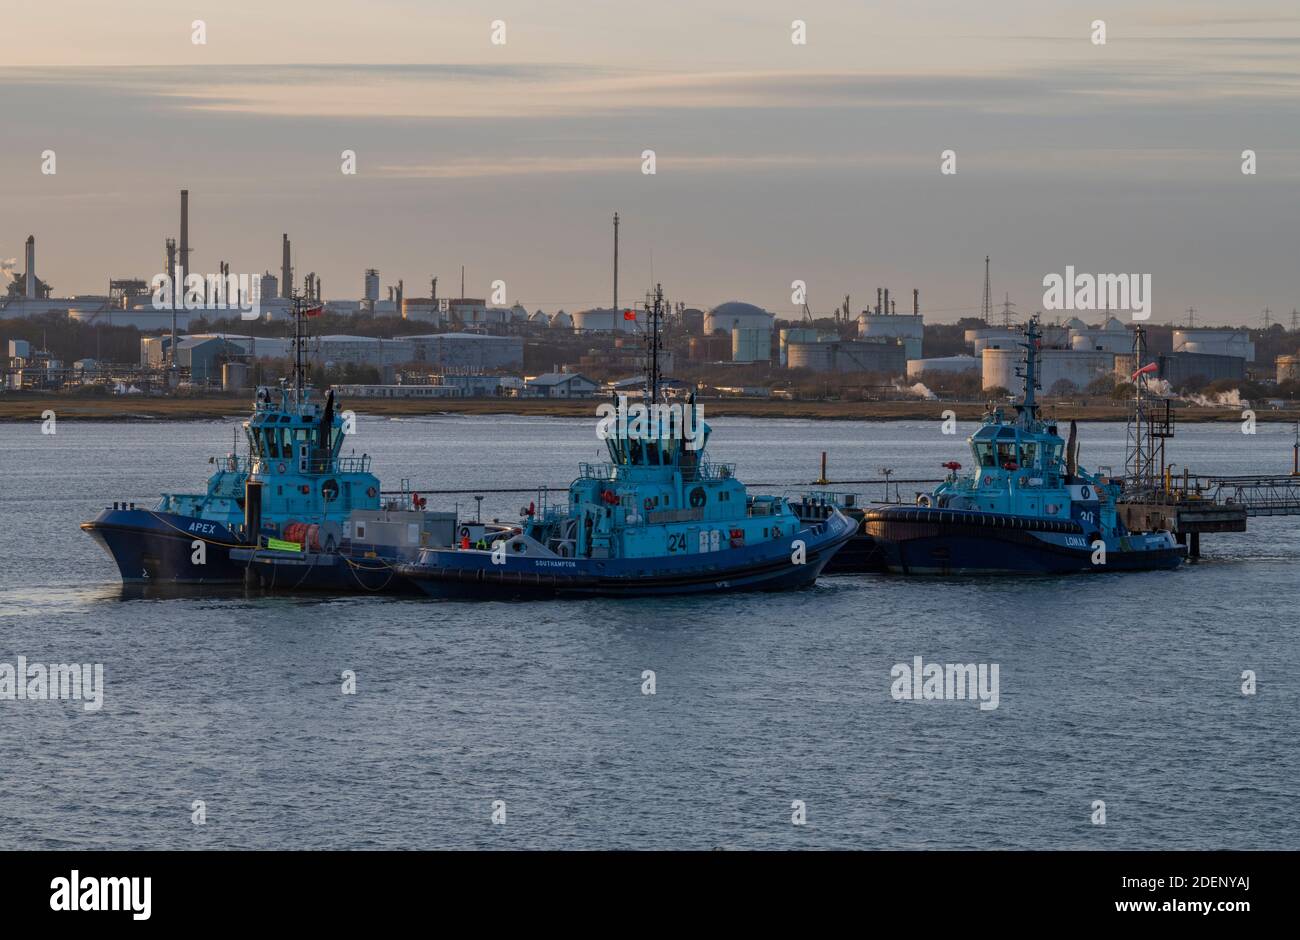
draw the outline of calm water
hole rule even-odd
[[[98,713],[69,702],[0,701],[0,848],[670,847],[1293,848],[1300,843],[1296,586],[1300,519],[1252,520],[1250,535],[1205,536],[1206,560],[1177,572],[1004,582],[836,576],[798,594],[663,600],[500,603],[203,595],[161,600],[123,600],[110,562],[76,526],[116,499],[152,504],[160,491],[201,488],[208,456],[228,451],[234,422],[61,424],[52,438],[33,425],[0,425],[0,514],[8,546],[0,576],[0,661],[103,663],[107,693]],[[389,486],[406,476],[419,489],[567,484],[578,461],[597,457],[590,420],[446,417],[414,420],[361,419],[357,439]],[[965,458],[963,439],[941,436],[937,424],[717,419],[711,454],[752,482],[811,479],[823,449],[837,478],[938,476],[941,461]],[[1229,425],[1180,427],[1170,459],[1208,473],[1290,469],[1290,429],[1264,426],[1251,438]],[[982,712],[972,702],[893,702],[889,669],[920,654],[926,661],[1000,664],[1000,707]],[[1083,463],[1122,465],[1124,427],[1083,427]],[[487,497],[484,516],[517,513],[523,495]],[[1259,695],[1242,696],[1240,674],[1257,671]],[[355,670],[359,694],[341,695],[340,672]],[[807,826],[791,826],[791,801],[806,802]],[[1089,824],[1092,801],[1106,801],[1107,825]],[[191,801],[206,801],[207,825],[191,824]],[[506,801],[506,825],[490,823],[493,800]],[[657,673],[657,695],[640,693],[645,669]]]

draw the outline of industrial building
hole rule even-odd
[[[1245,359],[1240,356],[1176,351],[1170,354],[1158,356],[1158,377],[1165,380],[1175,389],[1187,386],[1197,387],[1223,379],[1242,380],[1246,377]]]
[[[413,344],[413,356],[410,361],[427,365],[434,369],[456,372],[479,372],[523,368],[523,340],[519,337],[495,336],[460,332],[411,336],[402,339]]]
[[[901,377],[906,373],[907,363],[906,347],[900,343],[849,341],[811,343],[790,343],[788,347],[788,366],[792,369],[809,369],[815,372],[869,372]]]
[[[548,373],[526,379],[523,393],[523,397],[552,398],[588,398],[593,396],[600,387],[598,383],[578,373]]]
[[[1278,355],[1276,359],[1276,382],[1282,382],[1300,380],[1300,355]]]

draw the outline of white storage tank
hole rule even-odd
[[[980,361],[972,356],[958,355],[954,356],[923,359],[909,359],[907,365],[907,374],[909,378],[916,378],[925,373],[959,374],[965,372],[979,372],[981,367]]]
[[[1247,330],[1206,330],[1176,329],[1173,334],[1173,351],[1213,355],[1234,356],[1242,358],[1247,362],[1255,362],[1255,349]]]
[[[1106,352],[1068,349],[1041,349],[1039,355],[1041,393],[1048,394],[1061,380],[1068,381],[1077,391],[1083,391],[1097,377],[1114,373],[1115,354]],[[1023,379],[1015,373],[1020,370],[1024,357],[1024,351],[1018,347],[1013,349],[985,348],[982,354],[982,384],[984,388],[1003,387],[1017,396],[1023,388]]]
[[[788,347],[790,343],[811,343],[819,341],[819,331],[805,327],[787,328],[779,330],[779,364],[785,367],[788,363]]]
[[[637,321],[625,319],[623,310],[615,310],[611,308],[595,308],[578,312],[573,315],[573,328],[579,332],[637,332]]]
[[[770,333],[774,324],[775,316],[754,305],[737,301],[731,301],[715,306],[704,318],[704,331],[707,336],[718,330],[730,334],[733,329],[765,329]]]
[[[771,361],[771,330],[762,328],[737,328],[732,329],[732,362],[750,362]]]

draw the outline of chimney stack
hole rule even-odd
[[[183,287],[176,283],[177,268],[177,252],[175,239],[167,238],[165,242],[166,270],[171,287],[171,295],[168,300],[168,305],[172,306],[177,298],[183,296]]]
[[[188,219],[188,190],[180,190],[181,202],[179,258],[180,269],[183,277],[189,274],[189,255],[190,251],[189,244]]]
[[[889,289],[885,288],[883,292],[884,302],[883,312],[887,315],[891,312],[890,295]]]
[[[35,269],[35,243],[33,235],[29,235],[26,241],[26,256],[25,297],[29,300],[37,299],[37,281]]]
[[[875,307],[875,312],[878,316],[882,311],[882,289],[878,287],[877,290],[877,303]]]
[[[289,236],[285,232],[282,236],[282,268],[280,284],[281,288],[281,298],[286,299],[292,299],[293,284],[291,264],[291,252]]]
[[[914,288],[913,295],[913,316],[920,316],[919,305],[919,289]]]

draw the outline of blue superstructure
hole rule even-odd
[[[337,568],[314,562],[302,571],[307,576],[279,582],[285,586],[376,589],[393,583],[392,562],[411,557],[420,546],[436,540],[435,525],[444,514],[422,512],[417,496],[409,506],[381,502],[380,481],[370,470],[370,457],[343,452],[347,435],[331,389],[320,399],[305,385],[301,357],[301,304],[296,310],[298,354],[292,386],[257,389],[253,414],[243,425],[248,455],[229,454],[209,461],[217,465],[202,493],[165,493],[153,509],[118,502],[81,527],[109,553],[126,583],[211,584],[243,582],[259,556],[290,561],[292,555],[331,557]],[[450,541],[451,523],[447,523],[444,543]]]
[[[865,513],[865,531],[879,546],[886,566],[892,571],[919,574],[1036,572],[1057,573],[1178,567],[1185,553],[1168,531],[1134,532],[1127,529],[1116,510],[1123,486],[1109,477],[1089,473],[1079,466],[1073,422],[1068,442],[1058,435],[1056,427],[1040,420],[1036,401],[1038,348],[1041,336],[1036,316],[1025,329],[1024,396],[1010,420],[999,407],[969,439],[975,473],[958,476],[960,464],[947,464],[948,478],[931,493],[918,497],[918,506],[877,509]]]
[[[710,431],[702,422],[693,441],[685,432],[696,412],[693,400],[672,406],[660,401],[657,365],[657,327],[662,294],[657,294],[654,308],[646,311],[651,320],[648,358],[651,364],[643,405],[669,409],[667,420],[630,425],[614,422],[604,437],[610,461],[597,465],[583,464],[562,505],[551,506],[544,494],[520,524],[482,548],[468,546],[422,549],[416,562],[398,567],[407,579],[436,596],[636,595],[799,588],[813,583],[830,557],[852,536],[856,525],[837,511],[812,524],[803,524],[782,497],[749,495],[730,464],[709,463],[705,449]]]

